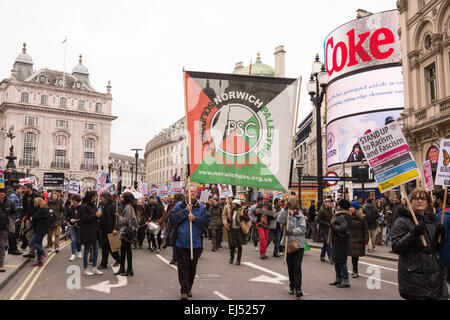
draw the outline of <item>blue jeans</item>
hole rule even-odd
[[[96,240],[95,245],[84,245],[83,260],[83,265],[84,269],[87,269],[88,265],[88,256],[91,246],[93,249],[93,254],[92,259],[93,257],[92,266],[94,269],[97,265],[98,253],[98,243]]]
[[[385,245],[388,245],[388,242],[391,236],[391,227],[387,227],[386,230],[386,231]]]
[[[75,255],[77,251],[78,252],[81,252],[80,231],[80,229],[75,227],[69,226],[69,232],[71,240],[71,246],[72,254]]]
[[[279,255],[279,250],[281,238],[281,229],[279,228],[275,228],[277,229],[270,229],[269,234],[267,246],[269,246],[270,242],[273,241],[274,243],[274,248],[273,255],[275,256]]]
[[[38,254],[38,259],[36,260],[40,261],[42,260],[42,256],[45,255],[45,252],[43,248],[42,247],[42,241],[45,235],[40,235],[35,233],[30,240],[29,245],[30,247],[35,248]]]
[[[323,246],[321,252],[321,256],[320,254],[321,259],[324,259],[325,257],[325,253],[327,253],[329,259],[331,260],[331,250],[330,245],[328,242],[328,234],[322,234],[323,242]]]
[[[336,274],[336,279],[341,279],[348,280],[349,278],[348,270],[347,267],[346,263],[344,264],[340,264],[334,263],[335,270]]]

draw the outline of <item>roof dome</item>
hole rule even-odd
[[[87,67],[85,67],[82,63],[82,56],[80,53],[79,60],[79,64],[75,66],[72,70],[72,73],[77,73],[86,74],[88,75],[89,73]]]
[[[260,53],[258,53],[256,62],[253,64],[251,64],[251,69],[250,71],[250,66],[243,68],[236,73],[246,75],[263,76],[274,76],[275,72],[274,68],[269,65],[261,63]]]
[[[27,53],[26,55],[26,43],[24,43],[23,46],[23,52],[17,56],[15,62],[27,63],[28,64],[33,64],[31,56],[30,57]]]

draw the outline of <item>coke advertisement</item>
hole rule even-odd
[[[338,28],[328,35],[324,43],[327,71],[330,76],[330,81],[327,93],[327,166],[342,163],[360,161],[365,158],[358,141],[358,138],[390,122],[397,120],[404,107],[404,95],[401,62],[402,58],[398,33],[399,26],[397,10],[378,13],[352,21]]]

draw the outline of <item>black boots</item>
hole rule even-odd
[[[232,247],[230,249],[230,258],[229,263],[232,264],[233,264],[235,252],[235,249],[236,248]]]
[[[113,274],[116,275],[120,275],[124,273],[126,271],[122,268],[121,268],[115,273]]]
[[[131,269],[130,269],[125,272],[120,275],[122,276],[134,276],[133,270]]]
[[[336,286],[342,283],[342,278],[340,278],[336,277],[336,280],[333,282],[328,284],[331,285],[336,285]]]
[[[240,263],[242,255],[242,246],[240,246],[239,248],[238,246],[238,251],[236,265],[240,265]]]

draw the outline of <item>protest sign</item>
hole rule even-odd
[[[395,120],[394,122],[367,134],[359,138],[359,142],[366,158],[370,166],[374,171],[375,175],[375,179],[378,185],[380,192],[385,192],[410,181],[421,177],[420,171],[415,161],[399,124]]]
[[[2,165],[2,158],[0,158],[0,188],[5,188],[4,171]]]
[[[201,192],[200,197],[200,202],[206,203],[207,201],[208,203],[209,196],[210,194],[208,190],[205,190]]]
[[[44,187],[62,187],[64,183],[64,173],[44,173],[44,178],[43,183]]]
[[[442,139],[440,146],[438,164],[437,168],[435,181],[435,185],[446,186],[450,186],[450,139]]]
[[[98,172],[97,185],[97,193],[100,194],[106,189],[107,177],[107,172],[102,170],[99,170]]]
[[[169,185],[170,193],[179,193],[183,192],[183,187],[181,182],[177,181],[171,181],[173,182],[169,182]]]
[[[425,183],[425,187],[427,191],[432,191],[434,188],[432,172],[431,164],[430,160],[426,160],[422,165],[424,179]]]
[[[141,183],[139,188],[139,192],[143,195],[147,195],[148,193],[148,184],[146,183]]]
[[[68,186],[67,185],[68,194],[79,194],[81,186],[81,181],[75,180],[70,180]]]
[[[224,198],[233,197],[233,195],[232,186],[230,185],[222,184],[218,184],[219,194],[219,195],[221,199]]]

